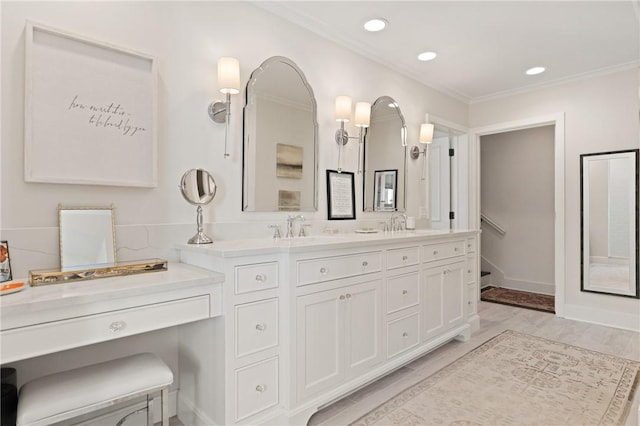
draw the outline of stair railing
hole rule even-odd
[[[495,221],[487,216],[487,215],[481,212],[480,218],[482,223],[483,222],[488,225],[501,235],[505,235],[506,234],[506,230]]]

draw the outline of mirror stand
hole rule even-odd
[[[202,206],[197,206],[197,233],[193,237],[188,240],[188,244],[210,244],[214,241],[204,233],[203,222]]]

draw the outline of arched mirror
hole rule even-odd
[[[272,57],[263,62],[260,67],[253,71],[247,85],[244,116],[243,175],[243,211],[263,212],[268,211],[317,211],[317,136],[318,130],[316,101],[312,90],[303,73],[293,61],[284,57]]]
[[[370,126],[367,130],[364,140],[363,210],[368,212],[383,211],[395,211],[404,212],[406,207],[406,165],[407,157],[405,121],[398,104],[394,99],[388,96],[381,96],[372,105],[370,120]]]
[[[638,166],[640,150],[632,150],[581,155],[581,246],[582,252],[581,291],[595,292],[639,298],[639,267],[638,263],[639,233],[639,171]]]

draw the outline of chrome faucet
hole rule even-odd
[[[294,216],[289,215],[287,218],[287,229],[286,233],[285,238],[294,238],[295,235],[294,230],[294,222],[297,220],[304,222],[305,218],[301,214]],[[302,231],[299,236],[304,236],[304,231]],[[301,223],[301,227],[303,226]]]

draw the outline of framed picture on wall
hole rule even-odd
[[[157,64],[154,57],[27,21],[25,32],[25,181],[34,182],[141,187],[157,187]]]
[[[344,171],[340,172],[332,170],[327,170],[327,194],[328,220],[344,220],[355,219],[355,194],[354,173]]]

